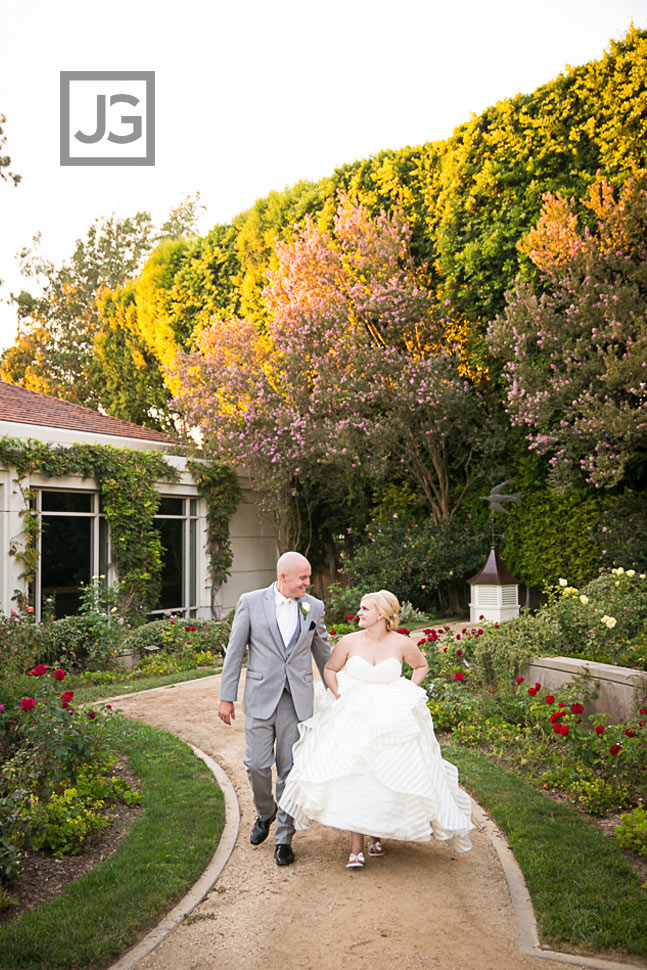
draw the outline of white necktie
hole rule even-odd
[[[296,610],[296,601],[292,599],[282,601],[277,612],[277,621],[285,647],[288,645],[294,633],[297,619]]]

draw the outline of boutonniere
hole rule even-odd
[[[309,603],[304,601],[300,601],[299,605],[304,617],[307,617],[309,613],[311,608]]]

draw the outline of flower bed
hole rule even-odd
[[[9,883],[20,869],[22,850],[47,850],[58,856],[78,852],[105,823],[109,805],[118,800],[131,805],[140,799],[124,780],[111,773],[115,759],[111,752],[111,706],[105,704],[100,711],[75,709],[73,691],[65,689],[66,672],[61,668],[50,669],[44,664],[38,664],[25,675],[1,683],[2,701],[0,705],[0,758],[4,764],[0,783],[0,904],[10,899]]]

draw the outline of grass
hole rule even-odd
[[[143,809],[125,840],[110,858],[67,887],[61,895],[33,910],[27,911],[0,931],[1,970],[45,970],[107,966],[165,914],[185,893],[205,869],[217,845],[224,822],[224,798],[210,771],[188,746],[168,733],[119,717],[120,734],[116,747],[127,755],[142,783]]]
[[[153,675],[134,679],[127,679],[123,673],[115,670],[115,679],[107,683],[93,685],[84,683],[82,678],[75,679],[74,675],[70,675],[66,678],[65,687],[75,691],[75,702],[79,704],[88,704],[93,703],[109,696],[115,696],[119,694],[128,694],[163,686],[170,686],[190,680],[211,676],[221,672],[222,666],[218,666],[195,668],[162,675]]]
[[[474,751],[451,743],[444,745],[444,755],[457,765],[464,785],[490,814],[506,835],[528,886],[543,942],[553,946],[613,951],[647,957],[647,893],[641,889],[638,876],[626,860],[619,845],[569,805],[552,801],[521,778]]]

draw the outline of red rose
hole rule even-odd
[[[43,676],[47,670],[47,666],[44,664],[40,664],[35,666],[33,670],[33,675],[37,677]]]
[[[621,745],[617,744],[613,744],[609,749],[609,752],[614,756],[618,754],[621,750]]]
[[[532,697],[534,697],[537,693],[537,689],[532,687],[528,689],[528,694]]]
[[[568,724],[560,724],[558,725],[559,729],[559,733],[564,737],[568,735],[570,729]]]
[[[96,718],[96,713],[93,711],[90,711],[86,712],[87,716],[90,720],[92,720]]]
[[[555,702],[555,698],[553,695],[549,694],[545,696],[545,702],[550,705],[551,705]]]
[[[559,702],[558,707],[562,708],[566,708],[567,705],[564,703]]]
[[[557,710],[559,711],[556,711],[552,714],[551,715],[549,719],[552,723],[554,723],[564,716],[565,712],[563,711]]]
[[[477,631],[478,636],[479,635],[483,635],[484,634],[484,630],[479,628]]]
[[[423,632],[427,635],[433,632],[430,628],[426,628],[428,629],[424,629]]]
[[[61,696],[61,699],[69,702],[73,697],[74,695],[74,691],[67,690],[69,691],[65,691]]]
[[[541,684],[539,683],[535,683],[535,687],[536,691],[539,691],[541,688]]]
[[[330,632],[330,635],[336,635],[336,629],[332,629],[328,632]]]
[[[628,729],[624,732],[627,737],[632,738],[630,737],[635,737],[636,733],[635,730],[629,729]]]
[[[110,704],[106,704],[105,707],[106,709],[110,710],[112,709],[112,705]]]
[[[642,715],[647,714],[647,707],[642,707],[639,709],[639,713]]]
[[[459,671],[454,674],[454,680],[459,682],[464,680],[465,679],[465,675],[464,673]]]
[[[485,619],[484,615],[482,614],[480,615],[479,615],[478,619],[481,620]]]
[[[521,677],[521,676],[516,679],[516,684],[520,684],[524,681],[524,677]]]
[[[456,640],[461,640],[461,635],[459,634],[456,635]]]
[[[64,680],[66,675],[64,671],[62,669],[58,668],[54,671],[53,675],[55,680],[60,681]]]
[[[583,712],[584,708],[582,704],[578,702],[570,706],[570,708],[571,712],[575,714],[579,714]]]
[[[445,646],[443,649],[443,652],[447,652],[448,650],[447,646],[446,648]]]
[[[646,722],[642,720],[640,721],[639,722],[639,726],[642,727],[644,726]]]
[[[423,645],[426,641],[426,638],[423,638],[417,642],[417,646],[419,647]]]
[[[462,656],[462,651],[461,649],[457,649],[456,654],[458,656]]]
[[[354,619],[354,615],[355,614],[351,613],[347,615],[347,620],[351,621]]]
[[[500,627],[501,626],[497,623],[494,624],[494,629],[499,629]]]
[[[561,725],[558,723],[553,723],[553,729],[552,727],[553,732],[557,735],[558,735],[562,732],[560,731]]]
[[[35,702],[34,698],[25,698],[20,701],[20,706],[23,711],[27,711],[30,710],[35,706]]]
[[[597,725],[595,728],[595,733],[599,735],[603,734],[606,728],[602,725]]]
[[[61,707],[64,709],[68,708],[69,704],[70,703],[66,700],[64,700],[62,699],[61,703]]]

